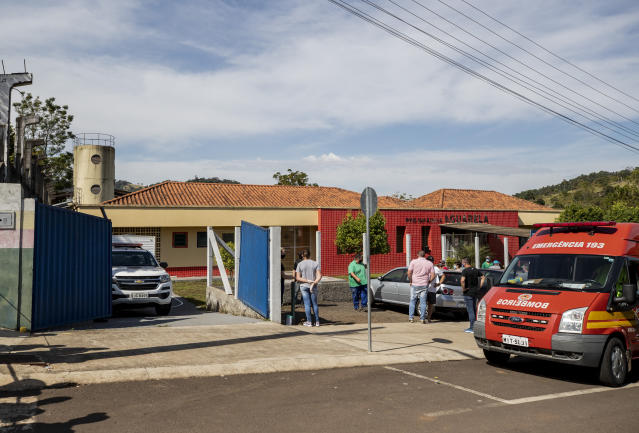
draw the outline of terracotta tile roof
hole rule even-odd
[[[189,182],[166,181],[105,202],[104,206],[161,207],[205,207],[238,208],[337,208],[358,209],[360,205],[360,193],[333,187],[315,187],[272,185],[257,185]],[[378,198],[378,207],[387,209],[406,207],[406,202],[390,197],[382,197]]]
[[[468,210],[472,209],[483,210],[491,210],[552,211],[554,209],[498,192],[494,191],[459,189],[440,189],[412,200],[410,203],[410,207],[421,209],[453,209]]]

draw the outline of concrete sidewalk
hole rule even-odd
[[[170,327],[156,326],[110,329],[91,329],[37,333],[27,337],[8,331],[0,331],[0,387],[23,388],[49,386],[65,383],[83,384],[209,376],[347,367],[414,362],[425,362],[479,358],[483,356],[475,344],[473,336],[462,331],[468,324],[456,322],[441,322],[424,325],[420,323],[399,323],[373,324],[373,352],[368,353],[367,325],[331,325],[314,328],[278,325],[268,322],[211,326]]]

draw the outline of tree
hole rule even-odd
[[[283,185],[306,186],[318,186],[318,183],[309,183],[309,179],[307,173],[300,171],[294,171],[289,168],[287,174],[283,174],[278,171],[272,177],[277,180],[277,185]]]
[[[229,179],[223,179],[218,177],[204,178],[205,177],[200,178],[196,174],[193,179],[190,179],[185,182],[189,182],[211,183],[218,183],[237,184],[241,184],[238,181]]]
[[[73,154],[65,150],[65,145],[68,140],[76,137],[70,129],[74,116],[68,113],[68,105],[61,106],[56,104],[53,97],[47,99],[43,102],[38,96],[34,98],[31,93],[27,93],[21,101],[13,104],[18,116],[38,115],[41,120],[38,124],[27,126],[25,133],[25,139],[43,139],[43,144],[34,148],[33,152],[38,158],[42,168],[43,175],[47,183],[51,185],[57,190],[73,186]]]
[[[472,267],[477,267],[481,266],[481,263],[478,265],[475,264],[475,247],[474,243],[467,243],[461,245],[456,249],[454,258],[453,262],[459,261],[460,263],[463,258],[468,258]],[[490,248],[484,245],[480,247],[479,254],[480,258],[480,262],[487,256],[492,256],[492,252]]]
[[[604,212],[599,206],[592,206],[586,207],[575,204],[571,204],[564,209],[564,210],[558,217],[558,222],[575,222],[598,221],[602,221],[604,218]]]
[[[346,215],[342,222],[337,228],[337,233],[335,242],[339,254],[351,254],[363,251],[363,235],[366,231],[366,222],[364,214],[360,212],[355,218],[350,213]],[[388,242],[388,236],[385,227],[385,218],[378,210],[370,219],[370,246],[371,254],[387,254],[390,250],[390,246]]]
[[[235,273],[234,272],[235,267],[234,257],[224,248],[220,246],[220,252],[224,268],[231,274]],[[235,249],[234,242],[226,242],[227,246],[234,250]]]
[[[391,193],[391,197],[404,201],[409,201],[414,199],[414,197],[410,194],[405,193],[401,192],[396,192],[392,194]]]

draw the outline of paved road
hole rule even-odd
[[[426,431],[449,432],[485,432],[506,431],[510,433],[540,431],[570,433],[625,431],[637,431],[636,412],[639,400],[639,374],[635,373],[630,384],[620,389],[599,387],[591,371],[516,358],[507,368],[497,368],[486,364],[484,360],[461,361],[222,377],[63,387],[38,391],[17,398],[17,393],[0,389],[0,417],[6,426],[2,432],[14,431],[11,423],[27,423],[37,432],[155,432],[336,432],[355,431],[388,432]]]

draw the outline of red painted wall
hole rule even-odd
[[[399,266],[405,266],[406,256],[405,252],[397,253],[396,236],[397,226],[406,226],[406,233],[411,235],[411,257],[416,257],[417,253],[422,246],[422,226],[430,226],[430,231],[428,244],[431,250],[431,254],[437,260],[441,260],[441,230],[439,224],[450,222],[479,222],[508,227],[518,227],[518,213],[514,211],[457,211],[381,210],[386,220],[386,229],[391,252],[384,255],[373,255],[371,259],[371,273],[382,273]],[[318,228],[321,232],[322,274],[327,275],[346,275],[348,265],[352,260],[352,254],[338,254],[335,242],[337,228],[349,211],[345,210],[322,209],[318,210]],[[503,237],[493,238],[488,242],[494,252],[495,257],[503,263]],[[511,257],[518,251],[518,238],[511,238],[509,240],[509,253]],[[351,210],[351,214],[356,215],[360,210]]]

